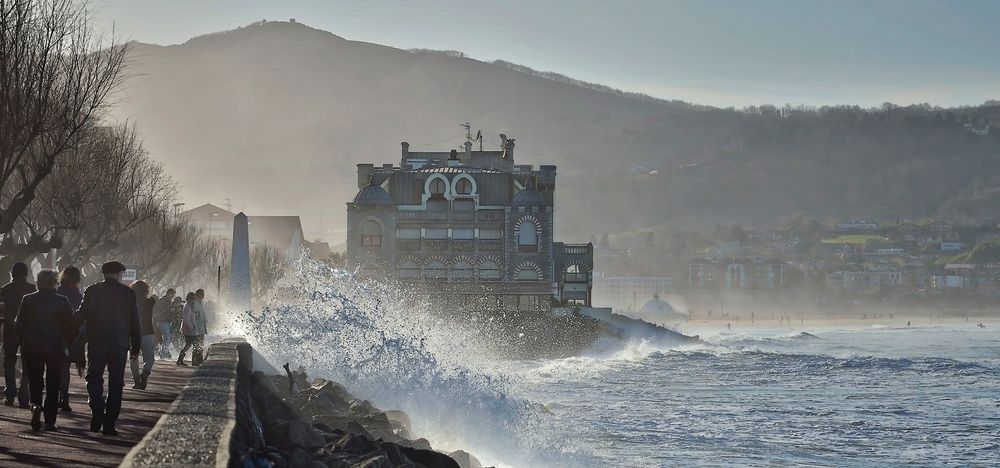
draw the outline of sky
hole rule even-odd
[[[264,19],[296,21],[346,38],[396,47],[459,50],[478,60],[504,60],[626,90],[722,107],[760,104],[863,105],[926,103],[945,106],[978,104],[1000,97],[1000,0],[846,0],[826,1],[804,0],[512,0],[503,2],[492,0],[379,0],[357,1],[323,0],[278,1],[252,0],[90,0],[88,9],[100,28],[111,29],[125,39],[166,45],[181,43],[194,36],[231,29]]]

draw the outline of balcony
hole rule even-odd
[[[476,213],[469,211],[456,211],[451,213],[451,220],[456,221],[474,221]]]
[[[405,240],[397,240],[397,246],[399,250],[406,251],[419,251],[421,248],[421,241],[417,239],[407,239]]]
[[[502,250],[502,241],[498,240],[479,240],[479,251],[498,251]]]
[[[447,222],[449,218],[449,213],[445,211],[427,211],[429,212],[424,212],[425,216],[424,217],[425,220],[431,222]]]
[[[397,211],[397,221],[401,223],[406,223],[419,222],[423,221],[424,217],[424,211]]]
[[[458,252],[472,252],[475,247],[475,240],[451,240],[451,250]]]
[[[476,213],[477,220],[481,222],[502,222],[504,219],[504,211],[481,211]]]

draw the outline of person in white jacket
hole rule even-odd
[[[184,362],[184,358],[186,351],[195,345],[198,337],[198,315],[195,302],[196,304],[197,299],[195,293],[189,292],[186,296],[186,303],[183,310],[181,325],[181,332],[184,336],[185,340],[185,344],[178,357],[177,365],[182,366],[188,366]]]

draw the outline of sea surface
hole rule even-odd
[[[475,323],[443,318],[432,306],[413,299],[395,285],[372,283],[321,263],[303,260],[270,306],[232,321],[226,334],[246,337],[263,358],[254,362],[289,363],[315,377],[335,380],[382,409],[402,409],[411,415],[413,437],[426,437],[436,449],[469,451],[487,466],[547,467],[554,466],[1000,466],[1000,320],[985,321],[986,329],[969,322],[902,321],[802,322],[797,326],[736,323],[730,331],[724,324],[678,324],[678,331],[704,339],[698,345],[609,340],[582,356],[551,360],[505,362],[483,352],[481,329]]]
[[[616,351],[552,361],[524,362],[516,366],[518,393],[543,404],[552,412],[546,436],[565,441],[566,450],[590,456],[570,463],[616,466],[754,465],[759,466],[878,466],[905,465],[1000,466],[1000,322],[979,329],[975,323],[940,324],[929,322],[922,325],[826,325],[793,327],[759,327],[729,330],[716,326],[681,326],[681,331],[702,336],[706,344],[663,349],[638,342]]]

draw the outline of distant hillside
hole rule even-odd
[[[462,121],[484,130],[487,148],[499,146],[498,132],[517,138],[517,162],[558,164],[557,223],[559,234],[580,241],[594,234],[668,223],[696,227],[739,222],[753,227],[807,211],[813,218],[995,215],[1000,203],[1000,133],[980,137],[963,130],[963,122],[1000,121],[1000,103],[956,110],[921,107],[870,109],[843,107],[816,110],[784,108],[719,109],[633,94],[503,62],[485,63],[451,52],[408,51],[346,39],[296,23],[269,22],[200,37],[172,47],[133,43],[133,76],[119,99],[118,114],[136,121],[154,155],[167,163],[190,203],[233,201],[234,208],[265,214],[303,214],[307,233],[316,236],[320,224],[343,227],[345,203],[356,193],[355,163],[397,162],[400,141],[410,141],[412,150],[449,149],[462,143]]]

